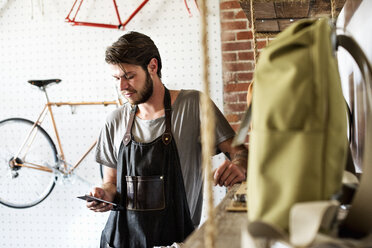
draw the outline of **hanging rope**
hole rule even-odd
[[[31,0],[31,19],[33,19],[34,13],[33,0]]]
[[[207,0],[203,0],[201,3],[201,29],[203,72],[203,88],[204,94],[201,94],[201,129],[202,151],[202,161],[205,179],[205,183],[204,183],[207,200],[207,216],[205,233],[204,238],[204,247],[209,248],[213,248],[215,243],[215,226],[214,217],[213,194],[213,187],[212,162],[211,160],[215,144],[215,119],[213,107],[209,95],[209,75],[208,71],[209,67],[208,46],[207,34],[208,26],[207,17],[208,11],[207,4]]]
[[[253,70],[254,72],[257,63],[257,59],[258,55],[257,46],[256,25],[255,20],[255,15],[254,10],[255,12],[254,5],[254,0],[250,0],[250,18],[252,33],[253,47],[254,63]],[[253,85],[253,78],[247,90],[247,97],[246,95],[247,106],[249,107],[252,101]]]
[[[43,0],[39,0],[39,5],[41,9],[42,15],[43,17],[44,15],[44,1]]]
[[[258,52],[257,51],[257,43],[256,32],[256,28],[254,8],[254,0],[250,0],[250,4],[251,24],[252,31],[253,43],[254,61],[254,69],[257,63]]]
[[[44,2],[43,0],[39,0],[38,3],[38,5],[41,11],[42,16],[44,16]],[[34,5],[33,0],[31,0],[31,19],[35,18],[34,17]]]
[[[336,0],[331,0],[331,16],[334,21],[336,17]]]

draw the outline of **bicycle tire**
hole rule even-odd
[[[34,124],[35,123],[29,120],[21,118],[11,118],[0,121],[0,135],[1,139],[0,146],[0,203],[11,208],[28,208],[37,205],[49,196],[55,185],[56,175],[52,172],[47,172],[21,166],[10,166],[10,162],[14,157]],[[27,155],[19,159],[20,164],[23,159],[36,164],[55,166],[58,160],[56,147],[49,135],[41,126],[36,124],[37,132],[32,143],[28,149]]]

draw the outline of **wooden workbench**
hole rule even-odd
[[[248,224],[247,212],[229,212],[225,210],[230,203],[233,198],[234,194],[239,188],[240,184],[236,184],[228,191],[226,195],[220,203],[215,210],[215,220],[217,232],[216,234],[215,245],[216,248],[237,248],[241,247],[241,227]],[[187,238],[181,248],[201,248],[205,247],[204,242],[204,238],[205,222],[200,228],[196,230]]]

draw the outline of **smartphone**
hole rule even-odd
[[[117,204],[112,202],[101,199],[90,195],[85,195],[83,196],[78,196],[77,198],[88,201],[88,202],[93,201],[103,202],[106,203],[113,205],[115,207],[117,207]]]

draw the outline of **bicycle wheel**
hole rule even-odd
[[[56,165],[57,161],[57,151],[52,140],[43,128],[37,125],[35,130],[37,131],[33,137],[33,142],[26,147],[27,152],[22,152],[16,157],[21,145],[24,141],[29,133],[34,123],[28,120],[20,118],[10,118],[0,122],[0,203],[9,207],[16,208],[26,208],[34,206],[44,200],[51,192],[55,185],[55,175],[50,168]],[[41,165],[50,171],[43,171],[38,169],[26,167],[26,165]]]

